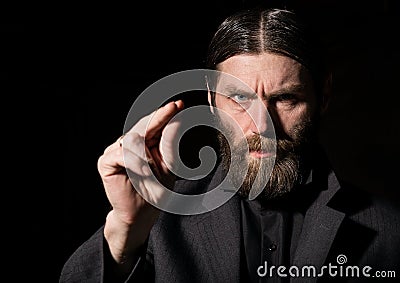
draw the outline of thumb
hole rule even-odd
[[[162,170],[167,170],[173,172],[173,173],[177,171],[178,165],[180,160],[179,151],[179,142],[182,136],[181,129],[182,122],[179,113],[173,117],[165,127],[162,134],[160,142],[160,152],[163,159],[164,165],[162,165],[167,167]]]

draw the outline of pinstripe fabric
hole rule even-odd
[[[104,273],[103,262],[104,264],[103,255],[103,226],[98,231],[91,236],[87,241],[83,243],[67,261],[62,269],[59,282],[80,283],[80,282],[93,283],[103,282]]]
[[[329,263],[337,264],[336,257],[341,254],[347,255],[349,265],[370,266],[375,270],[396,270],[398,279],[400,275],[400,210],[396,205],[392,205],[386,200],[369,196],[366,192],[339,182],[331,170],[320,173],[321,191],[316,202],[312,204],[306,214],[301,234],[293,262],[296,266],[311,265],[320,267]],[[151,232],[147,249],[147,259],[143,258],[133,272],[129,282],[139,282],[137,278],[145,276],[144,282],[187,282],[191,283],[202,282],[240,282],[240,261],[243,256],[241,245],[240,201],[236,196],[217,209],[205,214],[192,216],[182,216],[163,213]],[[60,278],[60,282],[102,282],[103,270],[103,239],[101,229],[77,250],[66,263]],[[211,179],[206,179],[200,183],[183,181],[178,183],[181,192],[191,191],[196,187],[208,188],[218,184],[221,177],[217,171]],[[325,277],[321,278],[292,278],[290,282],[339,282],[338,278]],[[345,282],[359,282],[354,278],[346,278]],[[365,278],[358,278],[360,282],[366,282]]]

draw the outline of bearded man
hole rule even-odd
[[[99,159],[98,166],[108,198],[112,206],[104,225],[69,258],[62,271],[60,282],[267,282],[298,281],[311,282],[344,279],[348,282],[355,280],[365,281],[374,277],[377,271],[399,271],[399,210],[383,200],[377,199],[338,180],[317,140],[320,119],[329,103],[329,77],[317,39],[310,28],[294,12],[277,9],[254,9],[239,12],[227,18],[219,27],[210,44],[206,67],[227,75],[209,82],[208,100],[215,122],[224,134],[218,134],[220,155],[215,170],[200,180],[176,180],[167,165],[171,159],[167,147],[160,148],[161,141],[173,140],[165,131],[169,121],[184,108],[182,101],[173,101],[158,109],[147,125],[145,137],[134,127],[121,139],[110,145]],[[148,161],[159,179],[179,193],[202,193],[212,191],[231,171],[229,181],[234,194],[224,203],[208,212],[190,215],[182,215],[161,211],[134,189],[141,185],[156,204],[158,197],[146,183],[132,183],[125,169],[139,176],[149,174],[143,167]],[[146,148],[145,156],[138,148]]]

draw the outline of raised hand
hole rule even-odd
[[[142,180],[154,173],[158,180],[168,186],[172,186],[175,178],[168,168],[176,155],[173,151],[176,131],[179,126],[177,122],[168,124],[174,115],[183,109],[183,101],[169,103],[143,118],[137,123],[121,138],[106,148],[103,155],[98,158],[98,170],[102,179],[107,197],[111,205],[112,209],[107,216],[104,233],[112,255],[116,262],[129,268],[130,259],[134,256],[138,249],[145,241],[159,214],[159,210],[145,200],[136,190],[132,183],[140,187],[140,191],[146,194],[146,199],[148,198],[155,202],[162,197],[161,192],[155,188],[147,187]]]

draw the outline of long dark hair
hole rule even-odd
[[[219,26],[210,43],[206,60],[206,67],[210,69],[218,69],[218,64],[233,56],[241,54],[259,54],[266,52],[281,54],[292,58],[299,62],[309,70],[313,78],[318,94],[322,91],[328,72],[324,56],[323,47],[320,41],[318,35],[311,24],[307,22],[293,11],[281,9],[271,8],[264,9],[260,8],[242,10],[226,18]]]

